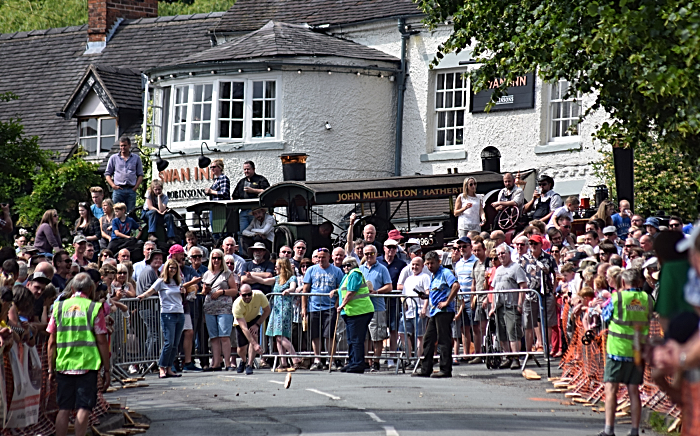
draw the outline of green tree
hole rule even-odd
[[[87,0],[0,0],[0,33],[7,33],[86,24],[88,20]],[[234,4],[234,0],[191,0],[169,1],[159,1],[159,16],[181,15],[188,14],[205,13],[228,10]]]
[[[102,179],[97,173],[99,164],[87,162],[83,158],[86,154],[81,148],[65,162],[58,164],[51,161],[32,176],[33,187],[32,191],[17,200],[16,207],[19,214],[18,225],[29,227],[37,226],[45,210],[56,209],[59,214],[61,224],[71,229],[78,216],[77,207],[79,202],[90,201],[89,187],[102,185]]]
[[[632,145],[653,141],[665,148],[675,149],[693,156],[700,155],[700,12],[700,0],[591,0],[587,1],[555,0],[416,0],[428,16],[425,21],[431,29],[451,19],[454,24],[454,30],[441,47],[433,65],[446,53],[468,49],[482,66],[471,73],[472,84],[476,90],[482,90],[493,77],[506,78],[503,87],[493,94],[495,100],[501,95],[507,83],[523,72],[534,71],[546,82],[564,78],[574,83],[569,92],[593,93],[597,98],[588,112],[604,108],[611,116],[611,121],[603,124],[595,135],[611,144]]]
[[[51,163],[50,158],[50,153],[41,149],[36,136],[26,136],[20,119],[12,118],[7,121],[0,120],[0,201],[12,204],[21,196],[31,189],[31,175],[39,168]],[[13,94],[9,93],[0,94],[0,104],[16,98]]]
[[[678,215],[688,221],[693,221],[697,219],[700,208],[700,168],[696,159],[679,150],[648,142],[635,145],[634,185],[635,191],[635,212],[649,216],[660,210],[670,214]],[[612,197],[616,197],[615,186],[615,177],[612,153],[610,150],[603,150],[601,160],[592,163],[595,172],[603,180],[609,189]]]

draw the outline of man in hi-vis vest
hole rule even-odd
[[[644,365],[642,358],[642,350],[649,332],[649,322],[652,315],[653,301],[641,288],[643,281],[642,272],[637,269],[626,269],[621,275],[624,290],[614,293],[609,304],[604,307],[602,316],[604,321],[609,321],[606,351],[607,355],[604,374],[605,390],[605,428],[598,436],[614,436],[614,423],[617,405],[617,395],[619,384],[623,382],[627,387],[630,399],[632,426],[629,436],[638,436],[641,413],[641,405],[639,386],[643,383]]]
[[[86,432],[91,411],[96,406],[97,396],[98,370],[104,367],[103,392],[110,386],[110,367],[106,320],[101,303],[93,301],[95,284],[87,273],[80,273],[74,277],[71,283],[72,297],[65,300],[55,302],[53,312],[47,330],[50,334],[48,346],[49,358],[48,364],[49,379],[57,381],[57,398],[59,410],[56,420],[56,436],[66,436],[71,411],[76,409],[75,436],[83,436]]]

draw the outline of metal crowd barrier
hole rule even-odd
[[[112,337],[112,367],[126,377],[123,367],[131,365],[146,365],[146,371],[154,366],[158,360],[163,342],[160,327],[160,306],[158,297],[150,297],[143,300],[132,298],[119,300],[129,308],[127,316],[119,310],[111,315],[115,321]],[[301,297],[327,297],[331,294],[305,293],[294,293],[285,298],[292,297],[291,312],[284,320],[291,335],[291,342],[295,350],[294,354],[280,354],[275,339],[266,334],[268,325],[274,321],[275,305],[282,304],[282,293],[271,293],[267,295],[271,308],[271,315],[260,329],[258,340],[263,350],[261,358],[273,360],[272,369],[277,367],[281,358],[294,359],[329,359],[334,330],[329,331],[329,339],[320,341],[321,349],[318,354],[312,350],[311,327],[308,323],[305,330],[301,316]],[[387,326],[391,325],[390,315],[393,315],[395,331],[406,330],[406,311],[404,300],[412,299],[420,307],[424,301],[416,297],[406,297],[398,291],[387,294],[370,294],[371,298],[384,298],[387,315]],[[394,351],[384,349],[381,355],[367,354],[364,359],[395,359],[395,373],[414,362],[416,371],[422,357],[417,355],[417,336],[412,336],[413,356],[408,356],[406,344],[402,340],[404,333],[399,333],[396,341],[397,345]],[[199,297],[197,301],[189,302],[195,333],[193,357],[212,358],[207,342],[206,327],[202,310],[203,298]],[[501,356],[524,356],[523,369],[529,359],[543,355],[547,360],[548,374],[551,374],[549,355],[549,340],[544,340],[544,351],[535,351],[470,354],[468,349],[462,354],[454,354],[453,358]],[[528,289],[458,293],[462,296],[518,292],[534,293],[538,297],[543,338],[548,338],[543,297],[541,293]],[[342,317],[338,317],[338,327],[336,331],[336,350],[332,360],[346,361],[348,357],[348,344]],[[231,335],[233,353],[237,349],[235,327]],[[327,310],[327,315],[336,321],[337,312],[335,308]],[[319,317],[319,329],[323,333],[323,317]],[[416,322],[427,322],[427,318],[421,318],[417,315]],[[336,293],[334,305],[338,303]],[[474,336],[474,341],[482,339]],[[391,310],[391,305],[397,309]]]
[[[115,369],[116,373],[125,377],[129,377],[122,367],[130,365],[146,365],[149,369],[158,361],[163,343],[160,325],[160,301],[158,297],[149,297],[142,300],[135,298],[126,298],[119,300],[129,308],[126,314],[119,310],[110,314],[115,321],[111,338],[111,367]]]

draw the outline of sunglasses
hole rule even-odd
[[[669,224],[669,228],[672,228],[681,227],[681,224]]]
[[[561,227],[566,229],[570,229],[572,227],[569,225],[565,225],[567,226],[561,226]]]
[[[250,297],[254,294],[251,293],[247,293],[243,294],[243,293],[239,295],[243,298]]]
[[[637,246],[633,244],[628,244],[630,245],[625,245],[625,247],[627,247],[631,248]]]
[[[282,254],[291,254],[292,252],[291,250],[287,250],[285,251],[281,251]]]
[[[202,255],[191,255],[190,258],[196,259],[200,259],[204,256]]]
[[[364,255],[367,256],[376,256],[376,253],[374,252],[365,252]]]
[[[212,260],[218,260],[220,261],[224,258],[220,257],[212,257]]]
[[[497,258],[499,257],[489,257],[489,259],[494,261],[499,259]]]
[[[396,246],[387,246],[384,248],[391,250],[396,250],[399,248]]]
[[[551,254],[557,254],[561,251],[558,250],[551,250]]]
[[[330,251],[326,248],[318,248],[317,250],[319,253],[322,252],[330,253]]]
[[[128,273],[124,272],[117,272],[117,275],[125,275]]]
[[[302,268],[307,268],[311,266],[310,264],[303,264],[299,266]]]

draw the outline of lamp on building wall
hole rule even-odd
[[[209,151],[216,152],[220,152],[220,150],[216,148],[210,149],[207,144],[206,142],[202,142],[200,146],[200,152],[201,154],[198,160],[198,164],[199,168],[205,168],[211,163],[211,159],[203,155],[203,148],[206,147]]]
[[[173,155],[175,153],[169,149],[166,145],[159,146],[156,162],[156,167],[159,172],[163,171],[168,167],[169,163],[168,161],[161,158],[161,150],[164,148]],[[185,155],[186,154],[182,151],[177,151],[177,153],[181,155]]]

